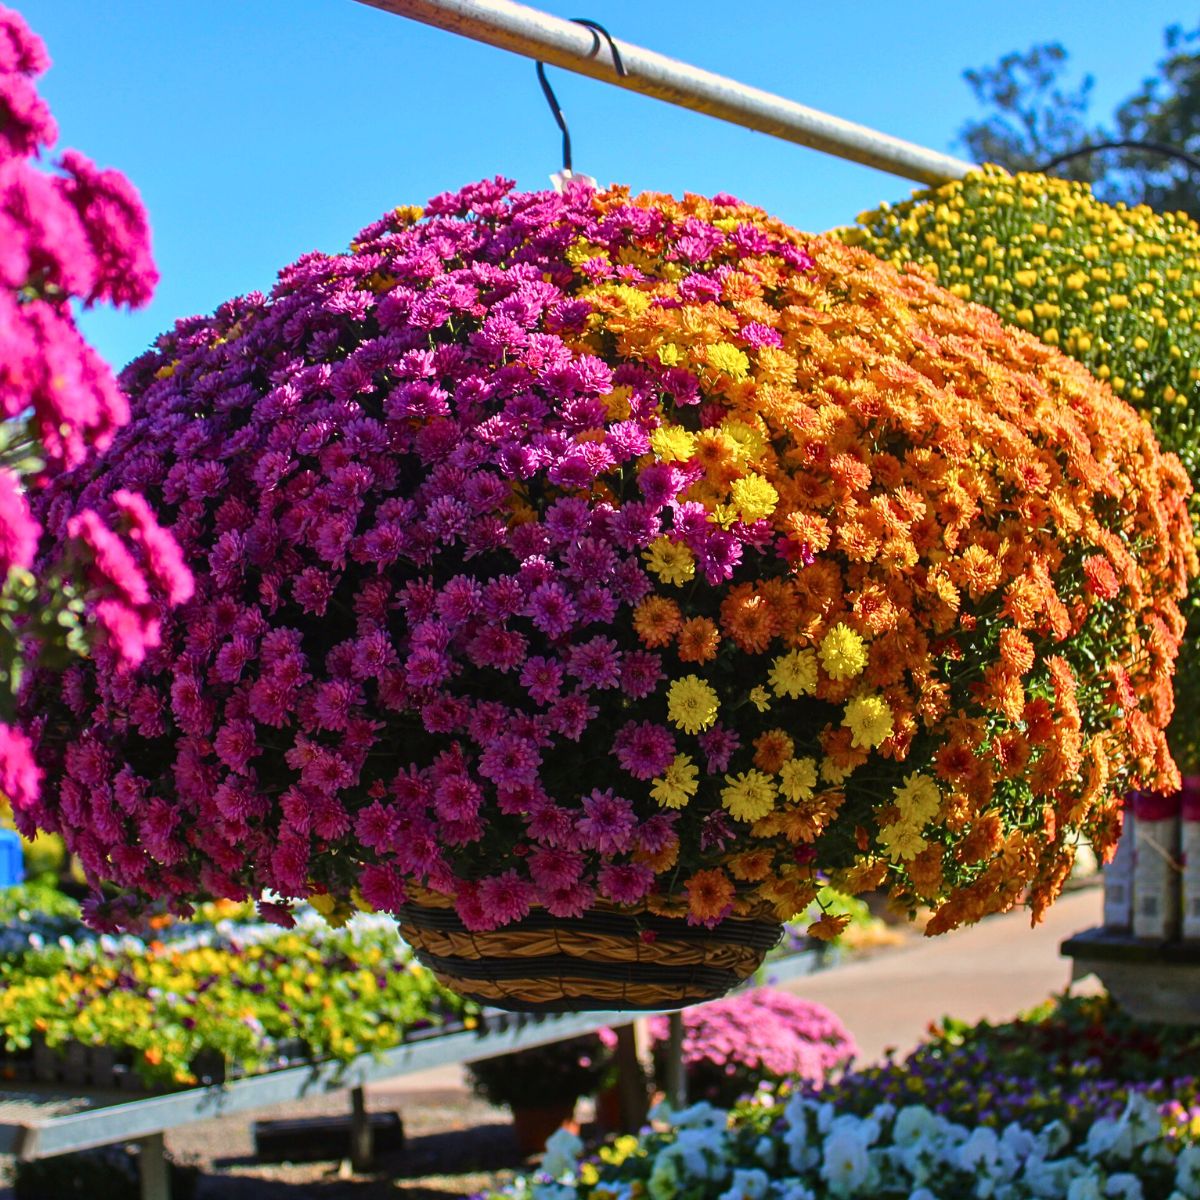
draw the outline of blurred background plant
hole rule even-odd
[[[787,1080],[813,1086],[822,1085],[848,1066],[859,1051],[854,1039],[830,1009],[774,988],[756,988],[683,1011],[683,1060],[689,1099],[727,1106],[764,1084],[772,1085]],[[648,1023],[654,1047],[656,1076],[661,1088],[665,1077],[665,1049],[669,1038],[668,1018],[655,1015]]]

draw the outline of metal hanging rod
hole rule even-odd
[[[976,165],[812,109],[771,93],[624,42],[616,42],[627,73],[619,76],[608,53],[600,52],[599,40],[591,31],[575,23],[510,0],[358,0],[362,3],[751,129],[926,184],[940,184],[962,177]]]

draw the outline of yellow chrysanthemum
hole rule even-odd
[[[790,759],[779,770],[780,790],[786,799],[793,802],[800,802],[811,798],[818,781],[817,762],[811,758]]]
[[[759,712],[765,712],[771,707],[771,698],[770,694],[765,687],[758,685],[751,689],[749,693],[749,699],[755,706]]]
[[[935,782],[929,777],[918,772],[908,774],[903,784],[894,790],[894,799],[902,814],[902,820],[906,823],[921,827],[936,816],[941,807],[941,794]]]
[[[658,347],[656,353],[660,363],[664,366],[676,366],[682,361],[684,356],[679,346],[674,343],[667,343]]]
[[[710,727],[716,721],[719,705],[717,693],[708,683],[693,674],[672,681],[668,691],[668,718],[677,727],[693,735]]]
[[[674,541],[665,533],[653,541],[642,554],[649,569],[665,583],[680,586],[695,577],[695,560],[691,551],[686,545]]]
[[[685,754],[677,754],[662,776],[657,777],[652,781],[651,795],[660,806],[675,809],[684,807],[695,794],[698,786],[698,770],[689,756]]]
[[[820,663],[830,678],[840,681],[857,676],[863,671],[867,663],[867,654],[865,642],[857,632],[844,624],[838,623],[823,638],[819,648]]]
[[[811,649],[791,650],[775,659],[768,677],[773,689],[777,695],[792,698],[815,693],[818,681],[816,657]]]
[[[725,435],[734,446],[739,457],[754,461],[760,460],[766,450],[767,444],[765,437],[759,430],[742,420],[732,417],[722,422],[719,428],[721,433]]]
[[[774,807],[777,792],[775,784],[771,777],[755,768],[734,776],[726,775],[726,784],[721,793],[722,805],[734,819],[745,822],[754,822],[767,815]]]
[[[749,360],[742,350],[728,342],[718,342],[708,347],[706,353],[706,361],[711,368],[726,373],[737,382],[746,379],[749,373]]]
[[[767,480],[760,475],[753,473],[734,481],[731,488],[731,502],[740,520],[748,524],[766,517],[774,512],[779,500],[778,492]]]
[[[653,431],[649,438],[652,451],[661,461],[687,461],[694,453],[695,437],[691,432],[678,426],[670,425],[663,425]]]
[[[891,736],[894,727],[892,710],[881,696],[870,695],[854,697],[846,705],[842,725],[850,729],[852,746],[876,748]]]
[[[928,846],[928,841],[920,835],[918,831],[910,825],[902,823],[883,826],[879,831],[878,840],[893,861],[912,860]]]

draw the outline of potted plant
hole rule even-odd
[[[853,1038],[833,1012],[821,1005],[773,988],[755,988],[683,1012],[683,1063],[689,1099],[728,1107],[763,1084],[775,1085],[789,1080],[793,1085],[819,1086],[850,1065],[859,1050]],[[663,1053],[668,1042],[668,1019],[657,1015],[649,1021],[658,1079],[664,1077]]]
[[[515,1136],[520,1152],[526,1156],[543,1151],[550,1135],[572,1121],[578,1098],[599,1091],[612,1066],[610,1048],[598,1033],[579,1037],[470,1063],[466,1070],[474,1091],[491,1105],[511,1108]]]
[[[395,912],[422,960],[459,993],[516,1009],[663,1008],[715,997],[746,977],[827,879],[851,893],[885,885],[902,904],[932,906],[931,934],[1027,900],[1038,914],[1062,888],[1080,831],[1107,845],[1125,785],[1166,786],[1176,773],[1163,740],[1183,594],[1196,563],[1186,511],[1187,477],[1127,406],[1073,361],[924,280],[829,239],[805,236],[732,197],[632,197],[622,188],[522,194],[495,180],[385,215],[339,255],[309,255],[284,271],[270,296],[251,294],[177,326],[122,375],[133,415],[107,452],[49,486],[39,499],[51,544],[68,534],[74,511],[140,487],[183,547],[197,587],[137,672],[114,671],[103,650],[56,685],[28,689],[47,789],[16,818],[63,834],[97,888],[90,919],[120,924],[155,897],[184,912],[200,896],[277,895],[262,911],[287,921],[288,901],[310,895]],[[811,930],[831,937],[845,922],[826,915]]]

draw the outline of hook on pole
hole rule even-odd
[[[561,174],[558,178],[565,181],[573,176],[572,150],[569,129],[561,107],[546,74],[544,62],[537,60],[534,65],[540,86],[562,135],[562,156],[563,162]],[[624,77],[628,74],[616,42],[606,28],[597,22],[586,18],[571,18],[574,22],[587,28],[593,33],[594,45],[591,53],[592,57],[599,52],[604,42],[607,42],[617,75]]]

